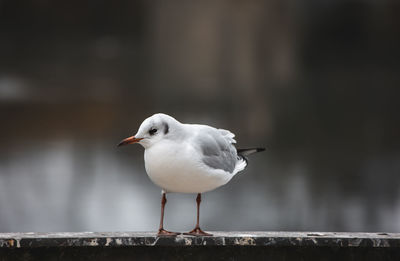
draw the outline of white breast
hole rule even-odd
[[[163,189],[168,192],[193,193],[201,193],[212,190],[227,183],[231,179],[233,175],[222,170],[212,169],[204,165],[201,159],[201,154],[185,142],[181,143],[172,142],[168,140],[163,140],[156,144],[145,150],[145,166],[147,174],[154,183]]]

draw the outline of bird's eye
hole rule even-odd
[[[154,135],[157,131],[157,129],[150,129],[149,132],[150,135]]]

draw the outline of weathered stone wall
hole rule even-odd
[[[400,233],[339,233],[293,232],[215,232],[213,237],[195,237],[182,235],[175,237],[157,237],[154,232],[117,232],[101,233],[83,232],[81,233],[6,233],[0,234],[0,260],[149,260],[262,260],[400,260]]]

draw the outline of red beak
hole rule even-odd
[[[132,137],[129,137],[125,139],[124,139],[118,144],[118,148],[120,146],[131,144],[137,143],[144,138],[135,138],[134,136],[130,136]]]

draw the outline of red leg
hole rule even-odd
[[[161,206],[161,211],[160,224],[159,229],[157,235],[158,236],[175,236],[179,234],[180,233],[172,232],[165,230],[163,226],[164,212],[165,205],[167,201],[166,196],[166,195],[163,191],[162,195]]]
[[[197,220],[196,227],[191,231],[187,233],[183,233],[186,235],[201,236],[212,236],[212,234],[208,233],[205,232],[200,229],[199,224],[199,215],[200,209],[201,197],[201,193],[198,193],[196,200],[197,204]]]

